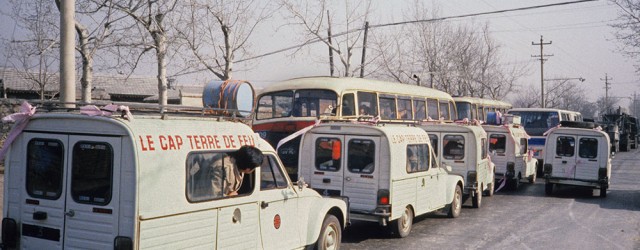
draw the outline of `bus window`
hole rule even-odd
[[[377,100],[377,96],[375,93],[367,92],[363,92],[359,91],[357,94],[358,101],[358,105],[360,113],[357,115],[368,115],[377,116],[378,114]]]
[[[438,120],[441,116],[442,117],[446,120],[450,120],[450,115],[449,106],[447,102],[440,102],[440,117],[438,117]]]
[[[381,115],[380,115],[382,119],[397,119],[396,112],[396,101],[394,96],[386,95],[379,97]]]
[[[342,112],[342,116],[346,116],[355,115],[355,105],[354,94],[350,93],[348,94],[344,94],[342,98],[342,103],[341,108]]]
[[[482,106],[478,106],[478,119],[480,120],[484,120],[482,121],[486,120],[485,114],[484,111],[484,107]]]
[[[435,99],[427,99],[428,116],[429,118],[437,120],[440,117],[438,113],[438,101]]]
[[[401,119],[405,120],[409,120],[413,119],[413,113],[412,109],[411,100],[409,97],[401,97],[399,98],[398,99],[398,118]]]
[[[449,120],[455,120],[455,117],[457,117],[457,115],[455,107],[455,103],[451,101],[449,101],[449,105],[450,115],[448,119]]]
[[[474,119],[478,119],[477,116],[478,118],[477,111],[477,105],[475,104],[473,104],[471,108],[471,117],[472,121]]]
[[[414,100],[415,115],[415,119],[418,120],[424,120],[426,117],[426,105],[425,101],[421,100]]]
[[[465,118],[472,119],[473,119],[471,115],[471,104],[467,102],[459,102],[457,103],[456,103],[458,114],[457,119],[461,120]]]
[[[267,95],[261,97],[258,102],[258,110],[257,119],[265,119],[282,117],[286,117],[290,115],[292,107],[293,99],[293,91],[283,91],[281,92],[277,92]]]

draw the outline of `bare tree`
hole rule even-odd
[[[343,9],[339,11],[333,10],[329,11],[332,21],[331,28],[334,33],[333,40],[331,43],[326,35],[328,25],[327,20],[328,16],[327,12],[330,0],[281,0],[283,6],[287,13],[285,15],[288,20],[290,20],[290,25],[302,28],[304,36],[305,43],[319,41],[329,47],[338,57],[342,65],[342,69],[338,70],[342,76],[352,76],[360,69],[353,66],[351,61],[355,50],[361,42],[361,38],[363,35],[363,27],[368,18],[371,8],[371,0],[345,1],[339,1],[345,4]],[[335,13],[340,13],[344,14],[344,18],[340,19]],[[335,32],[341,30],[343,32]]]
[[[168,62],[167,58],[170,35],[166,21],[174,11],[178,2],[177,0],[165,0],[161,1],[153,0],[138,1],[118,0],[111,0],[104,2],[110,4],[114,9],[120,11],[132,19],[134,23],[128,26],[123,21],[121,28],[124,32],[116,38],[117,45],[111,49],[116,53],[118,64],[129,66],[132,72],[137,68],[142,57],[148,52],[152,50],[155,52],[155,61],[157,69],[158,91],[158,101],[160,105],[166,105],[168,100],[167,91],[167,66]]]
[[[31,84],[31,88],[39,93],[40,99],[54,98],[58,94],[57,87],[52,87],[58,83],[55,73],[49,73],[58,69],[55,66],[59,60],[58,31],[58,16],[55,11],[55,6],[53,2],[36,0],[30,1],[20,1],[12,0],[12,17],[20,27],[25,31],[22,37],[7,42],[5,48],[9,63],[15,68],[19,70],[19,74]]]
[[[584,110],[586,114],[592,114],[592,112],[586,112],[585,108],[591,108],[590,103],[586,97],[586,90],[574,82],[567,80],[556,80],[550,82],[546,85],[545,98],[545,106],[549,108],[554,108],[578,111]],[[530,86],[519,91],[519,93],[512,102],[515,107],[540,107],[540,91],[536,85],[530,85]]]
[[[249,57],[251,45],[249,40],[258,26],[272,16],[274,7],[268,1],[244,0],[229,1],[219,0],[191,0],[181,2],[178,7],[180,15],[176,19],[173,27],[177,33],[177,40],[189,51],[184,57],[186,67],[183,71],[176,74],[188,74],[207,70],[222,80],[232,79],[233,65],[235,58]]]
[[[610,26],[617,28],[616,37],[621,43],[620,51],[636,61],[640,61],[638,56],[640,53],[640,3],[636,0],[609,0],[619,7],[620,11],[616,22]],[[640,65],[636,64],[636,73],[640,73]]]

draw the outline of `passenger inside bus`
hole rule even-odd
[[[369,107],[363,104],[363,105],[360,106],[359,113],[360,116],[366,115],[370,115]]]

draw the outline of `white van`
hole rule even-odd
[[[473,207],[477,208],[481,207],[482,196],[484,192],[488,196],[493,196],[495,184],[495,170],[488,156],[487,143],[487,134],[480,125],[467,125],[444,123],[431,124],[421,125],[420,128],[424,129],[429,135],[431,142],[434,147],[435,154],[440,165],[452,167],[452,173],[460,176],[464,179],[466,184],[463,191],[465,199],[471,197]]]
[[[568,185],[589,187],[600,190],[600,197],[606,197],[606,192],[609,186],[611,174],[611,160],[609,150],[610,142],[608,134],[598,129],[592,129],[596,126],[590,122],[562,122],[561,127],[551,130],[547,135],[547,142],[545,146],[544,171],[546,183],[544,192],[548,195],[552,194],[554,185]]]
[[[319,124],[304,134],[301,140],[299,166],[299,176],[309,181],[309,186],[322,194],[330,196],[345,196],[349,198],[350,218],[356,220],[378,222],[385,226],[391,221],[392,231],[399,237],[406,237],[410,232],[414,216],[442,209],[448,212],[449,217],[457,217],[461,209],[462,188],[465,184],[461,177],[449,174],[435,161],[427,132],[413,125],[389,124],[381,124],[377,125],[333,122]]]
[[[2,227],[3,248],[36,249],[169,249],[190,248],[213,249],[294,249],[316,244],[319,249],[339,247],[342,230],[348,219],[347,205],[344,200],[323,198],[312,189],[292,185],[273,148],[242,123],[204,117],[200,114],[195,117],[184,117],[170,114],[137,116],[131,121],[116,117],[90,116],[66,112],[36,114],[12,144],[5,160],[4,203]],[[214,181],[209,173],[211,163],[244,145],[254,145],[265,153],[264,163],[251,174],[245,174],[238,196],[223,197],[216,195],[211,188]]]
[[[529,137],[524,129],[518,122],[514,123],[505,122],[503,125],[482,125],[488,137],[488,148],[490,156],[490,160],[495,164],[495,173],[498,180],[497,185],[504,186],[513,190],[517,189],[521,179],[527,179],[529,183],[535,183],[537,175],[536,167],[537,159],[533,158],[532,152],[528,151],[528,141]]]

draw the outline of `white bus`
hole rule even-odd
[[[264,139],[276,147],[280,140],[301,129],[314,124],[317,119],[348,119],[355,120],[359,117],[378,117],[383,121],[404,122],[410,122],[429,119],[451,121],[456,118],[456,111],[453,99],[450,95],[444,92],[430,88],[399,83],[359,78],[329,77],[305,77],[292,79],[272,84],[260,90],[257,100],[255,116],[253,122],[253,129]],[[278,148],[278,154],[284,163],[292,177],[297,174],[298,150],[300,141],[298,137]]]
[[[466,118],[470,120],[477,119],[477,120],[486,121],[488,113],[498,111],[503,114],[508,110],[512,108],[511,104],[506,102],[497,100],[487,99],[476,97],[468,97],[453,97],[456,105],[457,115],[458,113],[457,119],[462,120]]]
[[[537,170],[539,174],[542,170],[542,167],[544,163],[544,150],[546,139],[544,133],[550,129],[559,125],[561,121],[582,121],[582,117],[581,113],[573,111],[559,109],[545,108],[515,108],[508,111],[506,113],[522,117],[521,118],[521,123],[530,138],[528,142],[529,149],[533,151],[533,156],[538,159]]]

